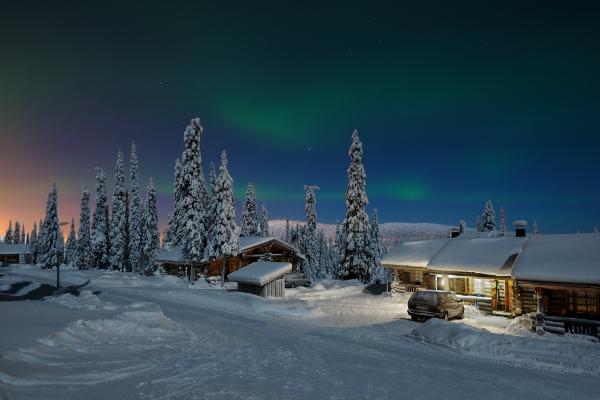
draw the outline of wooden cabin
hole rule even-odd
[[[224,274],[226,279],[229,274],[263,258],[267,258],[271,261],[276,262],[286,262],[292,264],[292,271],[297,271],[301,261],[305,258],[299,251],[290,244],[282,240],[272,237],[240,237],[240,244],[238,256],[229,258],[226,260],[218,259],[201,263],[201,268],[206,275],[211,276],[221,275],[221,265],[225,260],[225,269]]]
[[[26,244],[6,244],[0,243],[0,262],[4,263],[21,264],[31,263],[31,253],[30,246]]]
[[[486,311],[499,311],[515,313],[514,282],[511,276],[512,266],[527,239],[522,237],[504,237],[498,238],[475,234],[467,234],[451,238],[399,243],[382,261],[382,265],[393,272],[393,290],[413,292],[421,288],[428,289],[451,290],[462,296],[465,302],[473,304]]]
[[[181,248],[175,248],[169,251],[159,253],[158,260],[161,266],[168,274],[191,277],[192,281],[195,281],[199,275],[214,276],[220,276],[223,263],[226,264],[223,273],[225,279],[231,273],[245,267],[250,264],[257,261],[263,257],[275,262],[282,262],[291,263],[293,271],[297,271],[304,256],[294,247],[290,244],[280,239],[272,237],[240,237],[240,241],[239,252],[237,256],[209,261],[203,261],[195,263],[185,259]]]
[[[232,282],[237,282],[238,286],[238,291],[252,294],[264,297],[285,297],[285,286],[284,275],[292,270],[292,264],[288,262],[274,262],[261,260],[251,263],[243,268],[229,274],[228,279]]]
[[[600,234],[591,233],[589,234],[535,235],[529,239],[522,253],[514,264],[512,275],[516,279],[520,305],[524,313],[539,313],[551,318],[565,326],[568,332],[570,326],[594,326],[595,337],[598,335],[600,324]],[[590,321],[587,325],[586,320]]]

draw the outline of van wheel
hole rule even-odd
[[[448,312],[447,311],[444,315],[443,319],[444,321],[448,321],[449,320],[448,316]]]

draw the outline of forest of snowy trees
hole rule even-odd
[[[237,223],[233,187],[233,179],[229,173],[227,154],[223,150],[219,168],[210,163],[208,184],[205,179],[202,161],[201,144],[203,129],[199,118],[194,118],[183,132],[183,153],[174,163],[173,204],[161,246],[160,241],[156,189],[151,178],[143,198],[139,180],[139,162],[135,143],[131,143],[129,169],[126,175],[123,153],[118,150],[114,173],[113,194],[107,194],[106,172],[101,168],[97,168],[92,212],[90,191],[82,187],[79,220],[71,219],[66,244],[61,231],[58,217],[57,186],[53,185],[47,200],[45,217],[33,226],[31,232],[27,233],[24,224],[10,221],[2,242],[9,244],[30,244],[33,261],[49,269],[65,262],[79,269],[95,268],[149,274],[156,270],[159,247],[167,251],[176,247],[181,248],[186,260],[194,262],[219,259],[224,263],[239,252],[239,236],[271,236],[267,204],[258,204],[256,185],[249,181],[241,208],[239,227]],[[380,258],[399,240],[438,238],[446,234],[442,228],[423,227],[422,231],[408,234],[402,231],[385,231],[384,238],[378,222],[377,209],[372,209],[369,216],[363,148],[358,132],[354,131],[351,136],[347,174],[346,209],[343,221],[336,223],[335,232],[325,232],[317,219],[317,202],[319,187],[315,185],[304,185],[306,221],[292,224],[286,216],[285,229],[277,234],[295,247],[306,257],[299,268],[310,280],[329,279],[357,279],[366,283],[383,283],[386,279]],[[505,208],[500,208],[498,226],[493,203],[488,199],[481,214],[476,217],[475,230],[501,236],[506,234]],[[461,219],[458,225],[461,233],[467,229],[465,221]],[[533,235],[538,233],[537,222],[533,222]]]
[[[135,145],[132,142],[130,170],[131,176],[129,190],[125,185],[123,153],[118,152],[115,170],[115,185],[110,209],[106,189],[106,176],[102,168],[96,168],[95,208],[92,219],[90,207],[90,193],[85,186],[82,188],[78,229],[75,233],[75,218],[71,219],[69,233],[65,244],[58,215],[58,188],[53,184],[47,200],[45,218],[34,224],[30,234],[25,234],[25,229],[17,220],[13,231],[12,220],[4,237],[4,243],[16,244],[25,243],[30,246],[33,263],[42,264],[44,268],[52,268],[64,263],[79,269],[98,268],[145,273],[155,272],[157,254],[160,244],[158,230],[158,215],[156,201],[156,192],[151,178],[146,195],[146,203],[142,202],[139,194],[138,163]]]

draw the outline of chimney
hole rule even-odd
[[[515,229],[515,237],[526,237],[526,235],[527,221],[523,220],[518,220],[513,222],[513,225]]]
[[[451,228],[450,231],[450,237],[453,238],[458,237],[460,234],[460,229],[458,228]]]

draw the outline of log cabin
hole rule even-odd
[[[228,257],[227,259],[205,260],[195,263],[186,260],[180,247],[168,251],[160,252],[158,258],[160,264],[165,271],[170,274],[180,276],[189,276],[194,282],[199,275],[214,276],[219,276],[223,273],[225,280],[230,273],[261,259],[265,258],[275,262],[286,262],[291,264],[293,271],[297,271],[304,256],[292,245],[280,239],[273,237],[250,237],[240,237],[240,243],[238,255],[234,257]],[[224,271],[220,270],[224,263]]]
[[[14,263],[25,264],[31,262],[31,252],[29,244],[8,244],[0,243],[0,262],[5,263]]]
[[[536,235],[529,238],[521,254],[517,259],[513,267],[512,274],[517,283],[519,305],[523,313],[539,313],[553,321],[553,326],[569,332],[590,334],[597,337],[600,331],[600,234],[596,233],[570,234]]]
[[[450,290],[462,296],[465,302],[473,304],[486,311],[514,313],[514,282],[511,276],[512,266],[526,241],[526,237],[491,237],[487,234],[465,234],[451,238],[399,243],[382,261],[382,265],[393,272],[393,290],[413,292],[420,288],[429,289]]]

